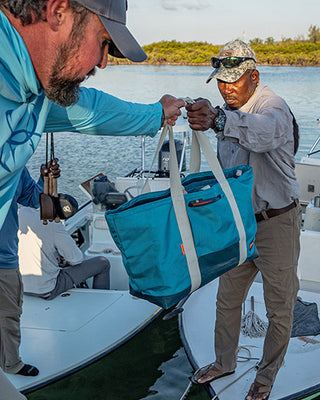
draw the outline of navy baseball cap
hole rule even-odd
[[[142,62],[148,57],[135,39],[126,26],[126,22],[127,0],[77,0],[77,2],[98,16],[111,38],[113,45],[109,49],[109,54],[118,58],[127,58],[132,61],[137,62]]]

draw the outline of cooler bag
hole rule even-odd
[[[111,234],[122,255],[123,262],[129,276],[130,294],[145,299],[166,309],[174,305],[197,289],[238,265],[257,256],[254,240],[256,231],[256,224],[251,197],[253,181],[252,167],[246,165],[238,166],[231,169],[222,170],[208,139],[202,132],[193,132],[190,171],[200,170],[200,147],[212,171],[191,173],[181,181],[176,155],[172,127],[167,125],[163,130],[155,157],[169,130],[170,156],[170,189],[141,194],[114,210],[106,211],[106,218]]]

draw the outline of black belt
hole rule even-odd
[[[280,209],[271,209],[265,210],[262,212],[255,214],[256,221],[259,222],[263,220],[266,220],[271,218],[282,214],[296,207],[297,205],[297,201],[295,200],[289,205]]]

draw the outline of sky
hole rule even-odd
[[[140,45],[144,45],[164,40],[191,41],[205,41],[212,44],[220,45],[237,38],[247,41],[257,38],[264,40],[270,36],[279,41],[283,38],[297,38],[302,36],[307,39],[309,25],[315,25],[319,27],[320,5],[320,0],[195,0],[128,0],[127,26],[138,41]]]

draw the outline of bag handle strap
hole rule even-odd
[[[239,236],[239,264],[241,264],[245,261],[247,257],[246,234],[241,215],[231,188],[224,174],[220,164],[208,138],[206,135],[199,131],[193,131],[191,152],[194,151],[194,155],[190,157],[193,162],[192,168],[196,171],[200,166],[200,161],[201,157],[200,148],[206,159],[211,170],[222,189],[228,201],[231,208]]]
[[[151,191],[149,183],[150,170],[151,171],[153,166],[160,151],[165,139],[167,135],[167,131],[164,126],[164,129],[163,127],[162,131],[156,150],[154,156],[149,169],[149,173],[145,181],[141,191],[141,194],[148,193]]]
[[[204,155],[212,172],[216,178],[228,200],[229,204],[231,208],[238,232],[239,236],[239,264],[241,264],[245,261],[247,257],[246,234],[243,224],[242,218],[240,213],[232,191],[228,182],[224,174],[220,164],[207,136],[200,131],[192,131],[192,140],[190,160],[190,173],[198,172],[200,171],[201,157],[201,150]],[[192,99],[188,97],[185,100],[187,104],[192,104],[196,102]]]
[[[201,275],[189,219],[187,213],[186,206],[183,194],[183,187],[181,183],[173,135],[173,130],[171,126],[167,125],[164,130],[169,132],[169,139],[170,157],[169,161],[170,171],[170,184],[171,196],[176,217],[187,261],[191,282],[191,288],[190,293],[199,288],[201,284]],[[230,205],[239,235],[239,264],[243,263],[247,257],[246,234],[240,213],[232,191],[209,140],[202,132],[197,131],[193,131],[192,136],[192,155],[190,163],[190,169],[195,171],[200,169],[201,154],[200,149],[201,149],[208,163],[211,170],[221,187]]]
[[[170,178],[170,186],[171,196],[175,213],[178,226],[182,241],[182,251],[185,253],[191,282],[190,294],[201,286],[201,275],[196,251],[189,219],[187,213],[180,176],[174,140],[173,133],[173,128],[168,124],[163,127],[163,129],[149,170],[150,172],[167,135],[169,132],[169,148],[170,154],[169,158]],[[148,175],[142,189],[141,193],[146,193],[150,192],[149,175]]]
[[[190,277],[191,285],[190,293],[201,287],[201,275],[191,227],[186,208],[183,192],[184,190],[181,182],[173,134],[173,127],[167,124],[164,128],[165,132],[169,131],[169,143],[170,155],[169,159],[170,177],[170,185],[171,197],[182,242],[182,251],[185,253]]]

